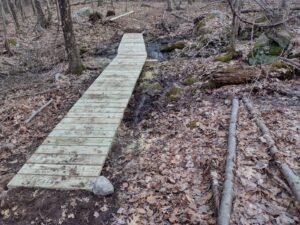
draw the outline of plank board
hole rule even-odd
[[[102,167],[102,165],[97,166],[91,165],[68,165],[48,164],[32,164],[28,163],[23,166],[19,172],[19,174],[28,174],[49,175],[70,176],[82,176],[84,177],[89,176],[94,177],[99,175],[99,171],[101,171]]]
[[[39,146],[35,153],[46,154],[52,154],[71,155],[105,155],[108,151],[109,153],[110,146],[70,146],[48,145],[44,145],[46,144]]]
[[[97,166],[104,165],[104,163],[106,158],[106,154],[92,155],[75,155],[48,154],[39,154],[35,153],[28,159],[27,163],[32,164],[50,164],[71,165],[99,165]]]
[[[8,184],[8,188],[21,187],[59,189],[74,190],[78,189],[91,190],[94,181],[100,174],[117,132],[119,126],[137,81],[144,65],[147,55],[142,34],[133,33],[124,35],[118,49],[118,54],[70,110],[67,114],[56,126],[32,156],[28,159],[26,163]]]

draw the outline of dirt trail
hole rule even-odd
[[[88,63],[104,58],[109,61],[113,56],[123,32],[144,32],[144,38],[154,58],[159,57],[162,61],[146,65],[139,80],[120,128],[114,145],[104,167],[103,175],[109,178],[115,187],[115,194],[104,198],[82,191],[59,191],[36,189],[27,189],[1,190],[0,211],[0,225],[15,225],[43,224],[52,225],[72,225],[85,224],[89,225],[116,224],[153,224],[216,224],[216,218],[209,170],[212,165],[217,169],[220,185],[223,180],[231,102],[233,96],[251,95],[255,105],[262,113],[263,118],[276,138],[278,146],[287,162],[296,173],[300,173],[299,163],[300,127],[299,80],[290,80],[280,81],[272,79],[245,85],[227,86],[217,89],[201,88],[203,84],[215,70],[229,64],[213,62],[213,58],[190,57],[178,50],[162,55],[158,54],[160,46],[165,41],[175,41],[183,39],[188,43],[195,41],[193,34],[193,23],[168,14],[164,17],[164,5],[157,3],[152,6],[141,9],[135,5],[136,13],[115,23],[100,23],[82,25],[76,24],[75,28],[79,45],[89,50],[80,56]],[[29,42],[37,36],[33,32],[28,41],[25,34],[18,36],[17,41],[25,40],[23,45],[9,62],[15,63],[21,59],[15,66],[18,72],[7,65],[0,68],[12,75],[0,74],[2,88],[0,92],[0,139],[1,145],[0,158],[1,189],[3,189],[12,175],[16,173],[53,128],[99,74],[105,65],[87,70],[80,77],[73,75],[64,75],[57,79],[54,74],[61,73],[66,66],[58,52],[63,52],[62,37],[58,36],[55,47],[55,52],[50,51],[56,38],[56,27],[54,25],[50,32],[39,37],[39,46],[46,46],[42,56],[50,55],[37,62],[39,48],[32,48],[35,56],[31,69],[24,72],[28,58],[24,57],[30,49]],[[237,135],[238,139],[236,175],[234,187],[235,195],[231,224],[300,224],[299,212],[291,195],[275,165],[267,153],[267,147],[259,130],[251,120],[241,102]],[[198,16],[217,9],[225,11],[224,6],[211,6],[201,9],[204,4],[198,3],[190,11],[182,10],[175,13],[191,21]],[[50,99],[54,99],[54,104],[47,108],[28,125],[23,124],[32,111]],[[121,14],[125,6],[118,3],[117,14]],[[169,32],[162,25],[162,21],[168,25]],[[74,10],[83,6],[75,5]],[[9,34],[13,35],[12,26]]]

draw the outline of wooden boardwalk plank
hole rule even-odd
[[[78,107],[72,107],[70,111],[71,112],[77,112],[94,113],[122,113],[124,112],[124,108],[106,108],[96,107],[92,108]]]
[[[71,155],[51,154],[39,154],[35,153],[28,159],[27,163],[34,164],[50,164],[71,165],[99,165],[97,166],[104,165],[104,163],[106,158],[106,154],[100,155]]]
[[[72,123],[66,124],[60,123],[54,128],[57,130],[82,130],[99,131],[116,131],[119,125],[119,124],[116,123],[112,124],[92,124],[94,123],[86,124],[82,123],[80,124],[76,123]]]
[[[49,136],[43,143],[43,144],[50,145],[71,145],[94,146],[110,146],[112,142],[112,138],[98,137],[91,137],[93,138],[87,137],[79,137],[81,138],[75,137],[62,137],[64,136],[57,137],[53,136]]]
[[[26,174],[49,175],[70,176],[71,176],[94,177],[99,175],[99,171],[101,171],[102,167],[102,165],[98,166],[90,165],[66,165],[46,164],[32,164],[28,163],[23,166],[19,172],[19,174]]]
[[[49,135],[48,137],[101,137],[110,138],[114,138],[115,135],[115,131],[102,131],[84,130],[75,130],[77,129],[69,130],[62,130],[54,129]]]
[[[75,189],[91,190],[92,185],[96,178],[100,174],[115,137],[117,131],[135,86],[146,60],[147,55],[142,34],[138,33],[124,34],[118,49],[118,54],[70,110],[67,114],[53,130],[12,180],[8,184],[8,188],[19,187],[32,187],[56,189],[77,190]]]
[[[105,155],[109,150],[110,146],[73,146],[45,145],[41,145],[37,150],[35,153],[53,154],[70,155]]]
[[[95,117],[89,118],[79,117],[73,118],[69,118],[65,117],[60,123],[65,124],[119,124],[121,120],[121,118],[93,118]]]
[[[95,177],[75,177],[57,176],[41,175],[35,174],[33,175],[17,174],[13,179],[7,186],[9,187],[7,188],[23,187],[40,188],[55,189],[70,190],[91,190],[94,180],[95,182]]]
[[[102,118],[122,118],[123,114],[124,113],[105,113],[93,112],[89,113],[81,112],[74,112],[70,111],[65,117],[66,118],[74,118],[85,117]]]

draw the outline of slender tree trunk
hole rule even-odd
[[[20,27],[17,15],[15,6],[12,1],[13,0],[8,0],[8,2],[10,9],[15,25],[16,31],[18,32],[20,28]]]
[[[48,24],[42,8],[41,4],[39,0],[35,0],[35,4],[37,15],[37,25],[45,29],[48,27]]]
[[[80,59],[79,52],[77,48],[75,38],[71,16],[71,11],[70,7],[69,0],[58,0],[59,7],[60,11],[61,20],[65,43],[65,48],[67,53],[69,64],[68,72],[77,74],[81,74],[83,70],[83,66]]]
[[[236,42],[236,36],[237,36],[240,24],[240,22],[235,13],[233,13],[232,22],[231,38],[230,43],[230,51],[235,52],[236,50],[236,46],[235,48]],[[233,7],[234,7],[236,12],[239,13],[240,13],[241,7],[241,1],[243,0],[234,0],[233,3]]]
[[[23,1],[21,0],[16,0],[16,3],[17,7],[19,10],[23,21],[27,20],[26,19],[24,8]]]
[[[103,0],[98,0],[98,7],[103,6]]]
[[[125,12],[128,12],[128,0],[126,0],[125,5]]]
[[[31,0],[31,4],[34,17],[35,15],[36,17],[36,8],[34,2],[34,0]]]
[[[51,8],[49,0],[46,0],[47,6],[47,15],[48,13],[47,20],[47,24],[50,25],[52,21],[52,15]]]
[[[172,11],[172,5],[171,0],[167,0],[167,9],[165,10],[169,11]]]
[[[10,56],[12,55],[12,53],[10,49],[9,42],[8,44],[7,36],[6,21],[5,14],[3,6],[3,2],[4,1],[0,0],[0,17],[3,25],[4,39],[4,47]]]

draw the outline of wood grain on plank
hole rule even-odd
[[[70,176],[71,176],[94,177],[99,176],[99,171],[101,171],[102,167],[102,165],[98,166],[90,165],[67,165],[47,164],[34,164],[26,163],[21,169],[18,173],[21,174],[28,174],[49,175]]]
[[[68,146],[50,145],[41,145],[37,150],[35,153],[53,154],[70,155],[98,155],[96,154],[104,155],[108,153],[109,151],[110,146]]]
[[[83,118],[65,118],[59,123],[66,124],[119,124],[121,120],[120,118],[87,118],[81,117]]]
[[[113,138],[99,137],[91,137],[93,138],[87,137],[62,137],[64,136],[57,137],[49,136],[51,137],[47,137],[43,144],[50,145],[74,145],[93,146],[110,146],[112,142]]]
[[[64,123],[59,123],[55,128],[55,129],[66,130],[83,130],[100,131],[116,131],[119,125],[120,124],[115,123],[111,124],[102,124],[86,123],[88,124],[80,123],[70,123],[62,124]]]
[[[102,131],[84,130],[75,130],[77,129],[69,130],[64,130],[54,129],[49,135],[48,137],[102,137],[113,138],[115,135],[115,131]]]
[[[93,155],[71,155],[51,154],[39,154],[35,153],[28,159],[27,163],[36,164],[50,164],[71,165],[104,165],[105,159],[106,159],[106,155],[105,154]]]

